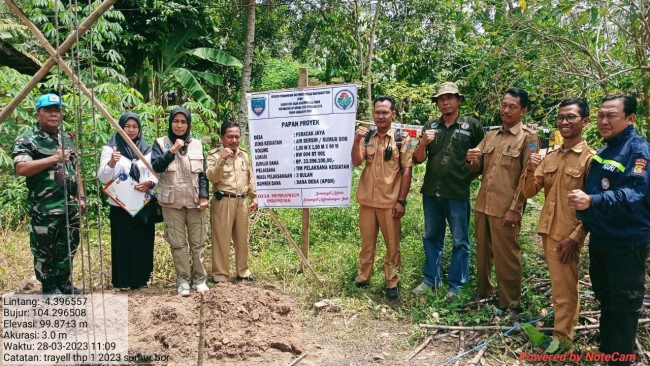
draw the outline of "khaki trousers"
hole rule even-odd
[[[477,241],[477,295],[481,297],[487,297],[493,294],[494,288],[491,281],[492,267],[494,263],[498,287],[499,303],[499,308],[515,308],[520,306],[522,274],[521,249],[517,240],[520,228],[518,224],[514,227],[503,225],[501,217],[490,216],[480,212],[475,212],[475,229]]]
[[[551,279],[551,286],[553,301],[553,307],[555,318],[553,336],[563,342],[572,341],[574,336],[574,325],[578,323],[579,312],[580,306],[579,302],[578,281],[578,260],[569,264],[562,264],[559,260],[559,256],[555,249],[558,245],[557,241],[546,235],[542,235],[543,246]]]
[[[360,207],[359,224],[361,236],[361,242],[360,261],[356,281],[360,283],[369,283],[371,276],[376,254],[376,246],[378,235],[378,230],[380,229],[386,245],[386,256],[384,260],[384,269],[386,285],[387,288],[392,288],[397,286],[399,282],[399,272],[401,268],[400,240],[401,234],[401,220],[392,217],[392,208],[386,209],[374,208],[362,205]]]
[[[219,282],[228,281],[229,277],[230,257],[230,250],[231,239],[234,243],[235,253],[235,263],[236,275],[242,277],[249,277],[251,273],[248,268],[248,245],[249,211],[247,198],[234,198],[224,197],[220,200],[213,199],[210,207],[211,225],[212,261],[212,277],[215,282]]]
[[[204,263],[204,253],[206,245],[207,233],[207,220],[206,213],[196,208],[189,208],[185,207],[177,209],[173,208],[162,207],[163,215],[165,226],[164,236],[166,240],[170,245],[177,276],[176,280],[178,285],[185,283],[197,285],[205,282],[207,275]],[[192,263],[190,266],[190,252],[192,257]]]

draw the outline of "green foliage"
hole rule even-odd
[[[534,347],[538,347],[544,343],[550,340],[550,338],[537,330],[533,325],[529,324],[524,324],[521,328],[523,329],[529,338],[533,346]]]
[[[262,91],[295,88],[298,84],[300,64],[287,57],[281,59],[269,59],[265,66],[263,76],[257,80],[255,85],[253,85],[252,91]]]

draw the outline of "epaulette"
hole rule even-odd
[[[522,128],[525,132],[526,131],[531,134],[537,134],[535,130],[527,126],[522,124]]]
[[[208,155],[211,155],[219,151],[221,149],[219,148],[215,148],[211,150],[208,153]]]
[[[240,147],[237,149],[244,151],[242,152],[247,152],[247,150],[245,148],[241,147]]]

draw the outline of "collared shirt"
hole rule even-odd
[[[589,173],[585,185],[584,192],[592,196],[592,207],[577,212],[578,217],[582,220],[585,227],[590,233],[590,247],[611,245],[632,246],[647,245],[650,241],[650,174],[648,170],[650,162],[650,144],[642,136],[638,135],[635,126],[631,125],[617,135],[605,141],[608,145],[600,150],[592,159]]]
[[[539,152],[539,139],[534,130],[524,126],[520,122],[505,132],[502,125],[499,129],[489,131],[477,147],[481,151],[479,163],[467,164],[471,172],[482,172],[482,180],[475,206],[475,210],[491,216],[502,217],[510,210],[517,212],[522,216],[525,199],[518,186],[519,179],[526,164],[531,154]]]
[[[75,171],[77,160],[76,149],[72,136],[68,133],[61,134],[63,148],[71,151],[69,163],[55,164],[31,176],[26,177],[26,183],[28,190],[28,201],[30,214],[44,216],[65,214],[65,208],[66,204],[64,182],[68,183],[67,191],[69,197],[67,201],[72,204],[69,208],[76,211],[78,207],[73,199],[77,193],[77,177]],[[18,137],[14,142],[12,154],[14,166],[19,163],[47,158],[55,154],[59,146],[59,142],[56,136],[51,135],[42,129],[40,125],[36,125],[33,129]],[[68,177],[64,180],[64,173]]]
[[[574,188],[582,190],[589,170],[590,163],[595,151],[590,148],[584,140],[569,149],[563,150],[563,148],[550,152],[542,161],[534,173],[525,171],[520,178],[520,186],[525,198],[533,197],[544,187],[545,201],[541,212],[537,233],[545,234],[557,241],[570,237],[582,247],[586,234],[581,221],[577,219],[575,210],[568,206],[568,196]]]
[[[362,157],[366,162],[360,178],[357,193],[357,202],[362,205],[377,208],[392,208],[397,201],[401,184],[401,169],[412,167],[413,148],[411,138],[407,135],[403,135],[401,151],[397,153],[397,143],[394,137],[395,130],[392,128],[382,136],[376,131],[366,145],[363,141],[360,147]],[[385,151],[388,146],[392,146],[393,152],[390,160],[384,160]]]
[[[249,157],[244,149],[238,148],[235,156],[224,160],[221,156],[223,147],[212,150],[208,155],[207,160],[208,167],[206,174],[208,178],[213,184],[213,192],[220,191],[232,194],[247,194],[253,203],[257,203],[257,196],[253,173]]]
[[[447,128],[442,117],[426,123],[423,130],[433,129],[436,133],[435,139],[426,146],[427,158],[426,171],[421,191],[422,195],[441,197],[446,199],[465,200],[469,199],[469,187],[471,183],[471,173],[465,165],[465,157],[468,149],[474,148],[484,138],[484,131],[479,121],[473,118],[459,115],[455,122]]]

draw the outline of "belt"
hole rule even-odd
[[[239,199],[248,197],[246,193],[240,194],[233,194],[221,191],[216,191],[215,193],[214,191],[215,197],[217,194],[217,192],[221,192],[220,193],[223,197],[234,198]]]

